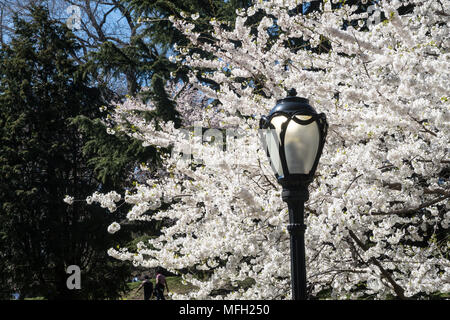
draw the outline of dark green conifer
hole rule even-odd
[[[88,85],[88,79],[82,78],[79,66],[70,58],[77,45],[68,29],[56,22],[49,20],[47,11],[38,6],[31,9],[31,20],[27,22],[15,17],[15,34],[10,44],[2,48],[0,59],[0,268],[0,288],[5,299],[13,292],[19,292],[22,298],[40,296],[50,299],[94,299],[117,298],[126,288],[126,280],[129,276],[129,267],[108,256],[106,250],[122,239],[118,238],[127,233],[111,235],[106,232],[107,225],[118,218],[108,214],[98,206],[90,206],[81,200],[70,205],[62,201],[67,194],[77,199],[84,199],[97,190],[104,191],[113,183],[102,183],[96,179],[96,173],[88,158],[82,151],[87,139],[71,121],[75,117],[82,115],[91,118],[100,118],[99,107],[104,104],[101,90]],[[66,270],[69,265],[78,265],[81,269],[81,290],[68,290],[66,283],[68,276]]]

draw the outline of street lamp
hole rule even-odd
[[[291,274],[292,300],[306,300],[307,296],[306,289],[306,276],[305,255],[304,234],[306,227],[304,223],[304,203],[309,199],[308,185],[313,179],[322,151],[326,137],[328,125],[324,112],[319,114],[309,105],[308,99],[296,97],[296,91],[293,89],[288,92],[288,97],[277,101],[276,105],[270,112],[268,116],[263,116],[260,121],[260,129],[267,129],[262,131],[261,137],[275,175],[282,188],[282,199],[288,204],[289,214],[289,221],[288,230],[290,234],[291,250]]]

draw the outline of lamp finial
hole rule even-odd
[[[292,89],[288,90],[287,95],[289,97],[295,97],[297,94],[296,90],[294,88],[290,88]]]

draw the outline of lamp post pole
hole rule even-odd
[[[307,300],[306,277],[305,244],[304,239],[304,235],[306,227],[304,223],[304,204],[308,199],[308,194],[307,185],[301,189],[289,190],[284,189],[282,193],[282,199],[288,204],[289,218],[289,223],[287,228],[290,234],[291,273],[292,300]]]

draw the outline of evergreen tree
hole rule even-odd
[[[105,215],[102,209],[77,200],[70,206],[62,200],[68,195],[80,200],[98,190],[103,190],[114,185],[105,179],[102,185],[83,148],[88,141],[73,122],[73,118],[81,115],[90,118],[101,118],[100,108],[105,102],[101,89],[88,86],[90,79],[83,78],[80,68],[70,56],[79,48],[72,34],[66,27],[49,19],[47,11],[40,7],[32,7],[30,22],[15,18],[15,33],[10,44],[3,47],[0,58],[0,247],[0,287],[4,289],[3,298],[14,292],[19,292],[22,296],[42,296],[49,299],[94,299],[117,298],[126,288],[126,281],[130,271],[127,265],[117,263],[105,253],[115,243],[127,240],[105,233],[106,228],[113,220],[111,216]],[[66,272],[68,265],[78,265],[81,269],[81,290],[68,290],[66,282],[69,276]],[[125,239],[128,233],[120,233]]]

